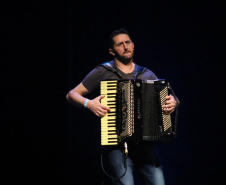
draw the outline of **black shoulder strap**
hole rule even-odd
[[[112,71],[114,70],[113,66],[110,62],[107,62],[100,64],[97,66],[101,66],[109,70],[113,70]]]
[[[123,78],[123,77],[120,73],[119,74],[113,66],[111,62],[106,62],[101,64],[97,65],[100,66],[101,66],[113,72],[118,75],[122,80]],[[137,65],[135,73],[133,77],[135,80],[138,76],[138,75],[143,73],[143,72],[148,68]]]
[[[119,74],[113,66],[112,63],[108,62],[104,62],[106,63],[99,64],[98,66],[102,66],[102,67],[106,68],[106,69],[111,71],[117,75],[118,75],[119,78],[123,79],[123,77],[120,73]]]

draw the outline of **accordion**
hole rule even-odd
[[[102,80],[100,83],[100,93],[105,96],[101,101],[102,104],[110,107],[111,111],[101,118],[101,145],[117,145],[124,141],[129,140],[136,142],[143,141],[158,141],[163,140],[174,137],[176,133],[176,121],[173,125],[172,116],[168,114],[165,114],[161,106],[165,104],[165,97],[169,94],[171,89],[170,85],[167,81],[163,79],[155,80],[144,80],[140,79],[132,80],[122,80]]]

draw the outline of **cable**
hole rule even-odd
[[[101,156],[101,165],[102,169],[106,175],[110,178],[114,180],[117,180],[123,177],[126,173],[127,169],[127,165],[125,165],[125,172],[119,177],[114,177],[110,175],[105,171],[102,160],[102,153]]]
[[[119,177],[114,177],[108,174],[104,168],[103,163],[103,156],[101,153],[101,166],[103,171],[107,176],[113,180],[117,180],[121,178],[126,174],[127,170],[126,159],[128,155],[128,149],[126,141],[124,144],[125,149],[124,152],[124,162],[125,172]]]

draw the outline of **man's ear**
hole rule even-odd
[[[109,51],[110,54],[114,56],[115,56],[115,54],[112,48],[110,48]]]

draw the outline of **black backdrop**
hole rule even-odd
[[[96,126],[98,119],[87,110],[73,107],[68,105],[65,100],[66,93],[80,82],[89,71],[98,64],[111,59],[108,50],[107,40],[109,33],[113,30],[123,27],[131,32],[135,45],[135,61],[141,65],[149,67],[160,78],[164,78],[169,80],[181,102],[178,121],[178,139],[172,144],[161,145],[157,147],[162,161],[167,185],[179,185],[224,184],[225,159],[225,117],[223,113],[225,81],[224,67],[225,57],[223,53],[225,46],[224,10],[222,4],[217,1],[168,1],[164,0],[156,1],[89,1],[79,2],[71,1],[31,1],[2,0],[0,4],[1,24],[1,43],[3,47],[1,57],[1,137],[1,154],[1,167],[2,173],[1,184],[101,184],[102,176],[100,165],[99,135]],[[92,93],[89,98],[96,97]]]

